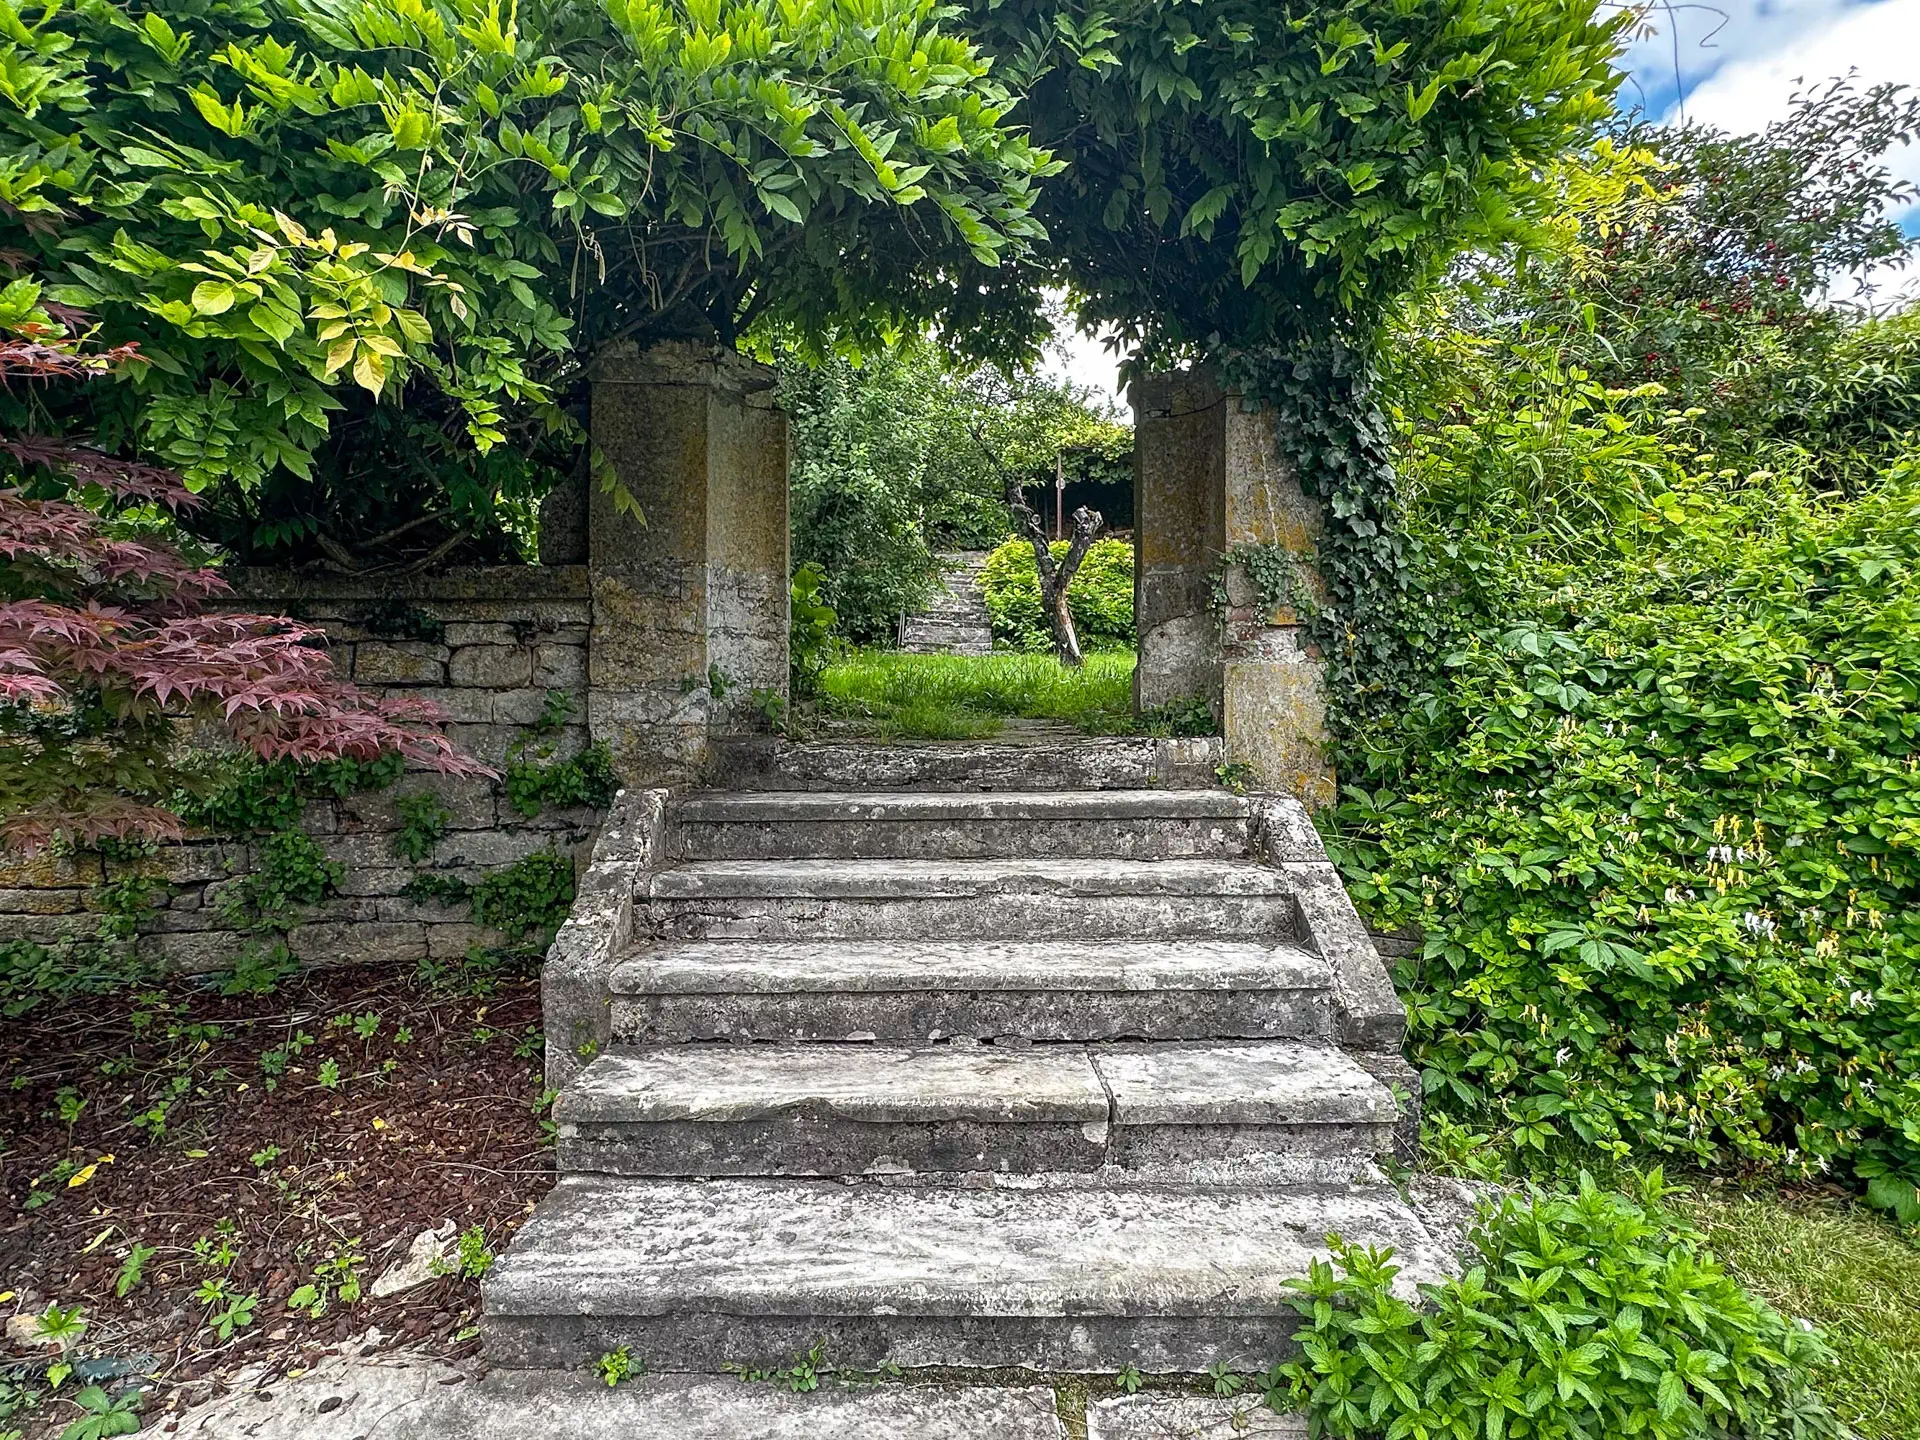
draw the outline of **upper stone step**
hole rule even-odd
[[[673,854],[681,859],[1111,857],[1141,859],[1244,856],[1249,848],[1250,807],[1246,798],[1216,789],[974,793],[878,792],[727,792],[689,795],[674,807]]]
[[[1062,1041],[1120,1039],[1295,1038],[1332,1041],[1331,969],[1323,958],[1289,943],[1184,939],[1156,941],[992,940],[965,938],[880,941],[701,941],[666,943],[636,953],[618,965],[611,976],[613,1037],[625,1043],[700,1040],[935,1040],[956,1036]]]
[[[487,1355],[495,1366],[576,1367],[623,1344],[658,1372],[783,1365],[819,1341],[843,1367],[938,1366],[1199,1373],[1217,1361],[1235,1369],[1263,1368],[1283,1354],[1297,1321],[1285,1283],[1326,1255],[1325,1235],[1396,1250],[1398,1294],[1414,1300],[1416,1282],[1440,1282],[1453,1268],[1445,1247],[1394,1190],[1262,1192],[1173,1186],[987,1189],[826,1181],[653,1181],[566,1179],[543,1201],[484,1283]]]
[[[1217,860],[861,860],[700,861],[681,864],[651,876],[645,910],[635,913],[636,931],[650,937],[768,939],[810,937],[824,939],[958,938],[1027,939],[1045,935],[1084,940],[1202,937],[1292,937],[1298,918],[1286,872],[1260,865]]]
[[[660,1046],[601,1055],[561,1097],[554,1111],[560,1172],[660,1176],[827,1176],[981,1171],[1018,1174],[1125,1170],[1185,1173],[1196,1167],[1220,1174],[1241,1166],[1278,1180],[1354,1178],[1390,1148],[1397,1111],[1391,1092],[1341,1051],[1292,1041],[1226,1043],[1026,1046],[825,1044]]]
[[[708,771],[713,783],[737,790],[823,791],[1025,791],[1202,788],[1216,785],[1223,754],[1219,738],[1159,739],[1144,737],[1093,738],[1022,743],[1008,740],[895,744],[868,742],[792,742],[770,737],[716,737],[710,746]]]

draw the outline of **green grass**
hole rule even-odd
[[[1010,652],[982,656],[924,655],[885,651],[858,651],[826,668],[819,683],[820,716],[880,739],[972,739],[993,736],[1012,718],[1066,723],[1088,734],[1133,733],[1141,728],[1132,710],[1132,675],[1136,657],[1130,652],[1096,652],[1077,670],[1065,668],[1050,656]]]
[[[1835,1368],[1814,1378],[1830,1405],[1866,1440],[1920,1440],[1920,1247],[1880,1216],[1839,1201],[1797,1196],[1719,1194],[1699,1191],[1685,1208],[1708,1237],[1713,1250],[1748,1289],[1783,1311],[1809,1320],[1822,1328],[1838,1358]]]

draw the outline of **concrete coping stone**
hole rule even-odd
[[[928,792],[755,792],[693,793],[679,800],[674,817],[682,823],[888,821],[1208,819],[1244,819],[1252,813],[1248,799],[1222,790],[1108,790],[1069,792],[991,792],[976,794]]]
[[[610,977],[615,995],[795,994],[922,991],[985,992],[1319,991],[1332,985],[1327,959],[1291,943],[1194,939],[1151,942],[944,940],[869,941],[696,941],[662,944],[622,959]]]
[[[708,861],[684,863],[652,875],[649,893],[655,899],[787,898],[856,899],[972,898],[1001,893],[1056,893],[1091,896],[1124,895],[1205,895],[1270,896],[1291,894],[1293,885],[1283,871],[1253,863],[1200,860],[1125,861],[1101,858],[1062,860],[843,860]]]
[[[491,1316],[661,1316],[699,1312],[740,1316],[1137,1317],[1293,1316],[1296,1293],[1284,1284],[1326,1255],[1326,1235],[1394,1249],[1401,1266],[1394,1293],[1414,1302],[1419,1282],[1438,1283],[1455,1270],[1451,1255],[1392,1188],[1267,1191],[1168,1185],[1032,1190],[745,1180],[660,1181],[575,1177],[562,1180],[540,1205],[483,1285]]]

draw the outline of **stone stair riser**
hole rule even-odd
[[[1261,1312],[1182,1315],[859,1316],[756,1314],[692,1311],[646,1316],[603,1315],[487,1316],[481,1328],[489,1363],[497,1367],[577,1369],[624,1345],[656,1372],[716,1373],[729,1365],[770,1370],[788,1366],[819,1342],[842,1370],[943,1367],[1113,1374],[1131,1365],[1143,1373],[1201,1374],[1218,1361],[1240,1371],[1260,1370],[1291,1355],[1299,1318],[1292,1310],[1273,1307]],[[1216,1308],[1231,1313],[1235,1299],[1222,1292]]]
[[[1333,1043],[1332,997],[1324,990],[968,992],[915,990],[911,991],[784,994],[685,994],[616,996],[611,1022],[616,1043],[671,1043],[716,1040],[786,1041],[937,1040],[958,1036],[987,1039],[1016,1036],[1042,1042],[1117,1040],[1297,1039]]]
[[[690,860],[1072,858],[1097,857],[1140,860],[1238,857],[1248,853],[1250,823],[1244,819],[1170,819],[1143,817],[1131,819],[1044,820],[1004,819],[953,821],[883,820],[832,820],[721,822],[685,821],[676,826],[673,839],[676,858]]]
[[[1110,1126],[1107,1122],[981,1122],[959,1119],[893,1124],[863,1122],[825,1114],[792,1113],[737,1122],[680,1122],[560,1125],[556,1147],[558,1166],[564,1173],[654,1177],[849,1177],[895,1173],[1053,1174],[1205,1165],[1222,1168],[1234,1162],[1259,1164],[1264,1172],[1296,1168],[1304,1161],[1349,1161],[1354,1172],[1393,1146],[1391,1124],[1185,1125]]]
[[[655,939],[887,939],[892,937],[1018,939],[1067,934],[1082,940],[1130,940],[1223,937],[1292,938],[1298,914],[1291,898],[1285,895],[1135,895],[1002,892],[982,895],[896,899],[695,897],[656,898],[635,918],[636,932]]]

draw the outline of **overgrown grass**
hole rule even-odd
[[[1810,1320],[1824,1330],[1838,1360],[1834,1368],[1814,1376],[1818,1390],[1864,1440],[1913,1440],[1920,1435],[1920,1247],[1887,1221],[1859,1207],[1815,1197],[1723,1194],[1704,1190],[1686,1204],[1691,1217],[1706,1234],[1713,1250],[1748,1289],[1784,1312]]]
[[[819,703],[822,719],[851,724],[877,738],[924,739],[974,739],[996,735],[1010,718],[1062,722],[1089,734],[1129,734],[1140,728],[1132,709],[1131,682],[1136,657],[1130,652],[1090,653],[1082,669],[1068,669],[1046,654],[998,653],[982,656],[928,655],[883,651],[857,651],[826,668],[820,680]]]

